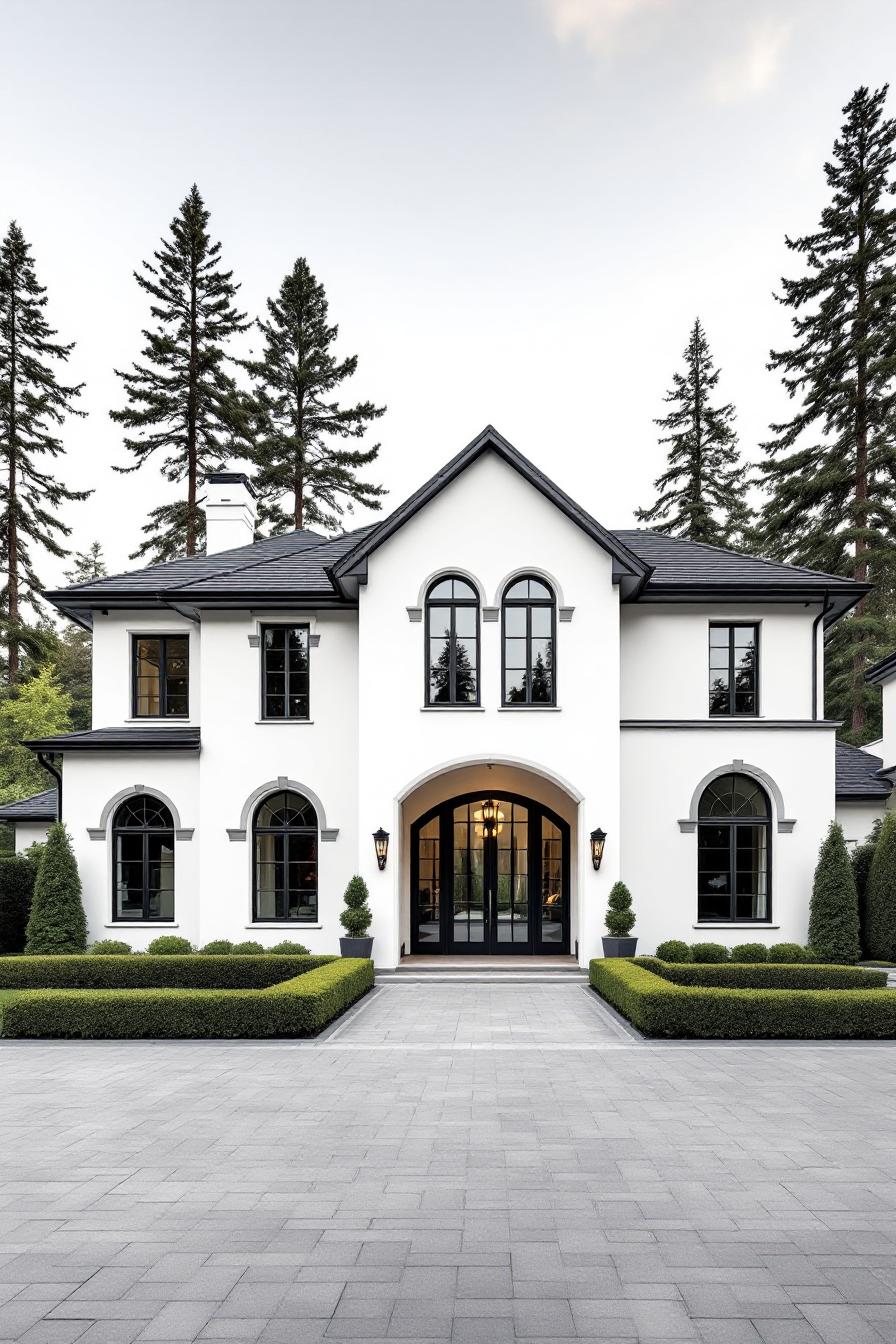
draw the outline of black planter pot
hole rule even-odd
[[[374,937],[340,937],[340,952],[342,957],[361,958],[371,958]]]
[[[613,937],[603,936],[602,941],[604,958],[634,957],[636,953],[637,937]]]

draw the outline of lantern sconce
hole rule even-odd
[[[606,832],[599,827],[591,832],[590,836],[592,863],[595,871],[599,870],[603,856],[606,837]]]
[[[386,865],[390,834],[381,827],[373,834],[376,856],[379,870],[383,871]]]

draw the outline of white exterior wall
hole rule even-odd
[[[882,818],[887,810],[885,800],[867,802],[863,801],[854,802],[838,800],[836,807],[836,819],[842,826],[847,844],[853,846],[863,843],[868,836],[875,821]]]
[[[111,610],[108,615],[94,613],[92,667],[92,726],[96,728],[135,724],[148,727],[187,723],[193,725],[200,725],[200,665],[201,651],[200,628],[196,623],[170,610],[163,609],[156,612],[141,610],[132,612]],[[133,664],[132,635],[188,635],[190,640],[189,715],[187,719],[167,720],[132,717]]]
[[[595,874],[582,843],[572,853],[571,887],[576,915],[570,934],[583,962],[599,952],[606,896],[619,870],[619,603],[609,556],[507,465],[491,454],[481,457],[369,559],[368,582],[359,595],[359,792],[360,870],[370,886],[376,961],[386,966],[397,963],[411,879],[400,842],[405,826],[426,808],[411,803],[405,816],[404,798],[426,780],[458,767],[479,764],[479,785],[486,787],[488,762],[526,767],[563,786],[572,804],[583,798],[576,817],[579,837],[600,825],[609,833],[602,870]],[[410,622],[407,607],[420,607],[428,581],[440,572],[460,570],[477,582],[484,606],[496,606],[506,577],[519,571],[543,573],[556,589],[558,604],[575,607],[571,622],[558,622],[556,657],[557,709],[501,710],[501,623],[481,623],[481,708],[424,709],[424,625]],[[393,835],[386,871],[378,872],[370,835],[380,824]],[[454,792],[446,780],[443,799]]]
[[[875,748],[875,754],[879,754],[883,758],[884,769],[896,764],[896,676],[892,676],[882,684],[882,737],[880,742]]]
[[[15,853],[22,853],[35,843],[43,843],[47,838],[49,823],[43,822],[15,822],[14,826],[15,838]]]

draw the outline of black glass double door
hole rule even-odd
[[[569,828],[561,818],[535,801],[518,795],[477,793],[449,799],[417,820],[412,827],[411,949],[417,953],[481,954],[569,954]]]

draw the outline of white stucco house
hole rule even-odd
[[[75,842],[91,938],[120,937],[142,948],[161,931],[174,930],[193,941],[297,938],[315,952],[337,951],[342,892],[355,871],[370,885],[376,963],[393,968],[404,954],[599,956],[608,892],[621,876],[633,893],[641,951],[666,938],[805,942],[811,881],[820,842],[839,804],[861,835],[890,795],[874,755],[835,745],[836,725],[822,714],[823,631],[856,604],[865,588],[843,579],[638,530],[609,531],[490,427],[381,522],[332,539],[304,530],[254,543],[255,502],[250,482],[238,473],[213,476],[207,486],[208,553],[50,593],[59,610],[93,630],[93,728],[28,744],[62,775],[62,815]]]

